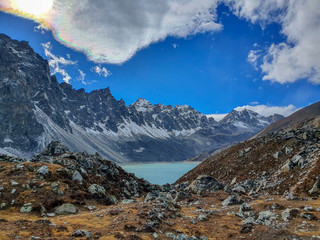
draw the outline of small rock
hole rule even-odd
[[[16,191],[16,189],[12,189],[11,194],[14,194]]]
[[[304,213],[300,216],[303,218],[310,220],[317,220],[317,217],[312,213]]]
[[[70,235],[72,237],[82,237],[91,238],[91,233],[89,231],[83,230],[77,230]]]
[[[49,170],[47,166],[45,165],[41,167],[40,167],[37,172],[38,174],[45,175],[49,174]]]
[[[222,202],[222,205],[225,206],[234,205],[243,203],[243,202],[240,197],[235,195],[232,195],[230,196]]]
[[[200,240],[209,240],[207,237],[203,236],[202,237],[201,235]]]
[[[176,240],[189,240],[189,237],[185,234],[182,233],[178,235],[173,239]]]
[[[253,226],[253,224],[246,224],[242,225],[242,229],[241,227],[240,233],[244,233],[243,234],[252,232]]]
[[[207,215],[203,214],[199,214],[197,218],[198,221],[203,221],[207,220]]]
[[[60,181],[56,181],[52,183],[51,186],[52,189],[57,188],[60,186]]]
[[[292,220],[293,218],[297,217],[298,213],[299,215],[299,210],[297,209],[291,209],[287,208],[287,209],[283,211],[281,215],[283,220],[286,221]]]
[[[77,171],[74,171],[72,178],[73,181],[77,181],[82,182],[83,180],[83,178],[81,174],[76,170]]]
[[[21,206],[20,213],[30,213],[33,209],[33,207],[31,206],[23,206],[22,208]]]
[[[167,234],[166,232],[166,237],[169,238],[170,238],[174,239],[175,237],[175,236],[172,232],[168,232]]]
[[[11,186],[14,186],[12,187],[17,186],[19,185],[19,183],[15,181],[11,181]]]
[[[310,195],[317,194],[319,194],[320,192],[319,183],[317,182],[315,183],[314,183],[313,187],[308,191]]]
[[[121,201],[121,204],[130,204],[136,202],[136,200],[134,199],[125,199]]]
[[[314,208],[310,206],[305,206],[304,209],[304,211],[314,211]]]
[[[75,206],[74,205],[69,203],[64,203],[66,204],[63,204],[57,208],[56,207],[55,214],[62,215],[75,214],[77,210]]]
[[[31,240],[40,240],[41,238],[37,236],[32,236],[28,239]]]

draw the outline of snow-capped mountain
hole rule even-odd
[[[128,107],[122,99],[118,101],[112,95],[109,88],[94,91],[87,93],[82,89],[76,90],[66,83],[59,84],[55,76],[50,76],[49,64],[32,50],[28,43],[13,40],[0,33],[0,152],[26,157],[30,157],[35,153],[41,151],[51,140],[58,140],[69,147],[73,151],[86,151],[91,154],[97,152],[109,159],[117,162],[140,161],[167,161],[184,160],[206,151],[219,148],[224,145],[244,140],[258,132],[276,119],[265,118],[251,111],[247,114],[232,112],[218,123],[213,118],[209,118],[189,106],[167,106],[160,104],[153,105],[144,99],[139,99]]]
[[[264,128],[266,127],[271,123],[283,118],[283,116],[278,114],[274,114],[270,116],[266,117],[263,116],[251,110],[245,109],[244,109],[240,111],[233,110],[228,114],[218,123],[223,124],[231,124],[237,127],[247,129],[245,128],[258,129]]]

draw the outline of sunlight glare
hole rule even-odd
[[[15,0],[16,4],[17,7],[19,11],[38,17],[44,14],[52,8],[54,0]]]

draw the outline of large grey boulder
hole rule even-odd
[[[58,215],[62,215],[75,214],[77,212],[77,208],[72,204],[68,203],[64,203],[66,204],[63,204],[55,209],[55,213]]]
[[[197,179],[190,184],[189,189],[194,193],[198,193],[198,194],[204,191],[215,191],[223,189],[223,185],[217,181],[217,180],[210,176],[205,175],[201,175],[197,177]]]
[[[270,211],[264,211],[260,212],[258,217],[256,221],[257,224],[261,224],[267,226],[271,226],[274,221],[278,220],[278,214]]]
[[[93,195],[101,195],[99,196],[105,195],[106,191],[104,187],[97,184],[92,184],[88,189],[89,193]]]
[[[232,195],[230,196],[223,201],[222,204],[223,206],[227,206],[239,204],[243,203],[243,201],[239,196],[235,195]]]

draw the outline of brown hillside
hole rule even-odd
[[[309,190],[315,185],[320,187],[320,184],[316,185],[319,180],[320,170],[320,131],[319,127],[320,119],[319,117],[307,123],[304,123],[293,129],[289,129],[276,132],[272,132],[265,136],[249,140],[232,147],[208,159],[186,174],[176,182],[179,183],[186,181],[191,182],[196,179],[199,175],[209,175],[226,184],[232,189],[242,193],[246,193],[255,194],[261,192],[276,194],[292,193],[305,196],[310,194]],[[311,195],[319,195],[320,189],[314,189]],[[297,116],[302,116],[300,111]]]

